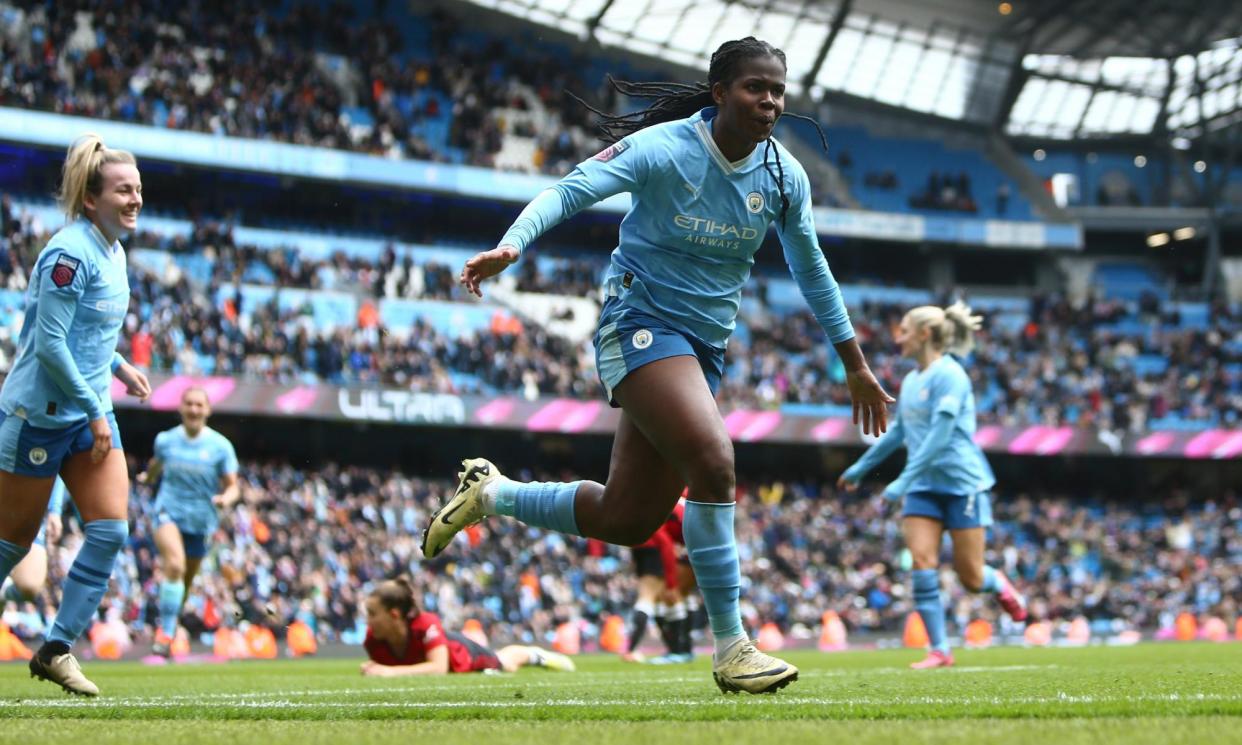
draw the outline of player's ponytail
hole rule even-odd
[[[974,347],[974,332],[981,327],[982,316],[973,315],[969,306],[959,301],[946,308],[928,305],[914,308],[906,316],[915,328],[927,328],[929,332],[927,343],[932,349],[960,356],[968,354]]]
[[[398,610],[402,616],[408,619],[418,614],[421,610],[416,598],[415,589],[412,582],[404,575],[379,583],[371,593],[386,610]]]
[[[944,319],[942,327],[943,350],[952,354],[962,356],[969,354],[974,349],[974,332],[981,328],[983,317],[977,315],[973,315],[970,307],[960,300],[944,309]]]
[[[111,164],[138,165],[135,157],[127,151],[109,149],[97,134],[89,133],[80,137],[69,147],[62,171],[61,186],[56,198],[64,213],[71,222],[84,214],[84,202],[87,194],[100,195],[103,183],[102,167]]]

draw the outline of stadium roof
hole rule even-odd
[[[957,120],[1003,128],[1011,134],[1070,139],[1131,133],[1192,137],[1236,121],[1242,108],[1242,3],[1229,0],[798,0],[469,0],[474,3],[564,30],[580,38],[702,69],[712,50],[724,40],[753,34],[783,48],[788,56],[791,88],[817,96],[835,92]]]

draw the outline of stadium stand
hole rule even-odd
[[[128,354],[152,371],[186,374],[232,373],[279,381],[298,379],[389,385],[445,392],[521,392],[592,399],[598,392],[588,340],[599,305],[592,301],[604,263],[602,256],[537,256],[503,284],[496,297],[529,298],[521,313],[495,299],[470,303],[453,278],[467,250],[402,245],[402,257],[382,241],[355,241],[350,251],[300,251],[304,235],[184,224],[180,235],[143,234],[131,256],[135,300]],[[1095,266],[1095,293],[1078,306],[1062,296],[1010,297],[966,294],[989,319],[973,362],[981,422],[1002,424],[1095,425],[1111,430],[1141,432],[1157,423],[1168,430],[1236,426],[1242,414],[1242,309],[1223,303],[1170,301],[1164,284],[1143,265],[1115,262]],[[823,336],[788,276],[764,276],[747,296],[727,361],[728,373],[720,398],[725,405],[772,408],[784,405],[839,407],[846,405],[841,364],[819,341]],[[896,391],[910,365],[892,350],[891,331],[908,307],[946,300],[922,289],[847,285],[842,288],[861,337],[874,347],[872,364],[886,386]],[[10,205],[4,225],[19,226],[6,238],[10,268],[0,279],[10,289],[3,299],[10,323],[4,353],[10,356],[23,272],[46,237],[31,231],[55,216],[47,210],[23,214]],[[554,309],[576,306],[577,335],[558,334]],[[264,245],[238,244],[238,237],[258,232]],[[531,305],[541,295],[547,307]]]

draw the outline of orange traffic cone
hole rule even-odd
[[[1201,636],[1209,641],[1218,642],[1223,642],[1228,640],[1228,629],[1224,620],[1218,617],[1211,617],[1206,620],[1202,628]]]
[[[170,653],[174,658],[187,657],[190,653],[190,644],[187,631],[183,627],[178,627],[170,646]]]
[[[777,651],[783,648],[784,644],[784,638],[782,633],[775,623],[771,622],[767,622],[761,626],[756,645],[759,650],[767,652]]]
[[[316,654],[317,650],[317,642],[313,632],[307,624],[300,620],[296,620],[287,627],[286,641],[289,653],[292,657],[299,657]]]
[[[88,633],[92,649],[96,657],[100,659],[115,660],[120,659],[123,652],[123,642],[111,624],[96,622],[91,628]]]
[[[0,661],[23,660],[29,660],[34,655],[17,636],[13,634],[7,625],[0,621]]]
[[[231,635],[235,633],[233,630],[226,627],[221,627],[215,631],[213,643],[213,655],[220,659],[229,659],[229,654],[231,643]]]
[[[981,619],[976,619],[968,624],[964,633],[964,642],[967,647],[976,648],[984,648],[991,645],[993,637],[993,627],[988,621]]]
[[[821,633],[818,646],[821,651],[841,651],[847,649],[847,631],[837,612],[829,610],[823,614],[821,624]]]
[[[1028,624],[1024,633],[1024,639],[1026,644],[1034,646],[1044,646],[1050,643],[1051,639],[1051,625],[1046,621]]]
[[[1196,638],[1198,631],[1198,625],[1195,616],[1189,612],[1183,611],[1176,617],[1175,624],[1175,636],[1178,641],[1190,641]]]
[[[481,624],[477,619],[471,618],[465,621],[462,630],[462,635],[485,647],[489,646],[488,641]]]
[[[910,612],[907,617],[903,634],[903,643],[906,648],[926,648],[929,644],[929,637],[925,626],[920,614],[916,612]]]
[[[1069,645],[1080,646],[1085,645],[1089,642],[1090,636],[1090,627],[1085,617],[1079,616],[1071,622],[1067,632],[1066,641]]]
[[[561,624],[556,631],[553,643],[553,649],[558,652],[568,655],[577,655],[580,651],[580,632],[576,623],[572,622],[567,622]]]
[[[277,646],[273,632],[268,628],[257,625],[251,625],[244,634],[246,643],[251,657],[262,659],[274,659],[277,655]]]
[[[240,631],[226,627],[222,627],[216,631],[213,647],[213,655],[220,659],[245,659],[251,656],[250,650],[245,636]]]
[[[624,620],[619,615],[610,615],[605,621],[600,636],[600,646],[604,651],[619,654],[625,650],[625,635]]]

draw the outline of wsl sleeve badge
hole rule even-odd
[[[51,278],[54,285],[59,288],[63,288],[68,286],[74,281],[77,272],[80,267],[80,261],[62,253],[57,258],[52,267],[51,274]]]
[[[612,144],[612,145],[596,154],[592,159],[599,162],[606,163],[612,160],[618,156],[628,148],[628,144],[623,140]]]

